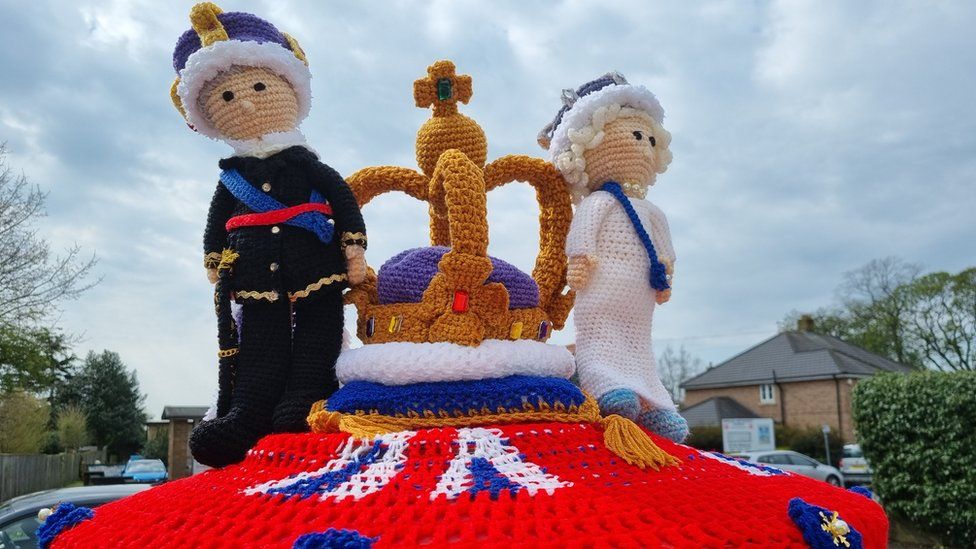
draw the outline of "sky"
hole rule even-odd
[[[474,96],[461,111],[481,123],[489,139],[489,160],[508,154],[546,155],[534,139],[559,108],[559,93],[614,69],[655,92],[664,107],[675,161],[647,196],[668,215],[678,259],[672,301],[655,311],[655,349],[683,346],[706,362],[719,362],[774,334],[785,314],[830,305],[843,274],[875,258],[895,255],[934,270],[956,271],[974,264],[976,215],[976,2],[713,1],[489,2],[310,2],[223,0],[223,10],[255,13],[299,39],[313,72],[313,108],[302,128],[323,161],[346,175],[373,164],[416,167],[413,137],[430,112],[413,106],[412,85],[436,59],[450,59],[474,80]],[[208,405],[216,383],[216,331],[211,292],[202,264],[202,230],[219,170],[216,163],[232,150],[189,130],[169,100],[173,46],[188,25],[190,2],[133,0],[0,2],[0,141],[6,142],[9,164],[50,194],[40,231],[58,251],[76,244],[98,256],[99,285],[79,299],[62,305],[56,324],[81,338],[75,352],[114,350],[137,372],[149,414],[158,417],[164,405]],[[536,251],[538,226],[534,195],[528,186],[509,185],[489,195],[490,253],[530,271]],[[402,249],[427,244],[426,207],[406,196],[385,195],[363,210],[371,240],[367,258],[374,267]],[[573,342],[572,321],[551,342]]]

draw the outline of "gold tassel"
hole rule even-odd
[[[634,465],[642,469],[648,467],[658,470],[664,466],[677,465],[679,461],[656,445],[651,438],[632,421],[617,414],[613,414],[601,419],[601,423],[604,428],[604,442],[608,449],[623,459],[629,464]]]
[[[340,432],[340,421],[343,415],[338,412],[330,412],[325,410],[326,400],[321,400],[314,403],[306,420],[312,431],[318,433],[335,433]]]

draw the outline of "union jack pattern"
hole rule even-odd
[[[282,494],[288,497],[296,496],[303,499],[315,496],[322,500],[351,498],[358,500],[382,489],[402,471],[408,458],[410,440],[416,435],[416,431],[404,431],[378,436],[371,440],[350,438],[343,446],[339,455],[317,470],[294,474],[285,478],[261,483],[243,490],[246,495],[267,494]],[[542,490],[551,495],[555,489],[573,485],[547,473],[541,466],[524,460],[524,455],[497,429],[475,428],[463,428],[457,430],[457,437],[452,445],[457,451],[428,498],[435,500],[439,495],[454,499],[466,492],[474,495],[487,490],[494,498],[504,491],[514,494],[524,489],[531,496]]]

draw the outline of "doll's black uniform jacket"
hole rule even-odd
[[[225,226],[230,217],[254,213],[219,183],[211,203],[204,238],[205,267],[217,268],[222,250],[228,248],[240,255],[233,264],[231,284],[238,301],[289,299],[293,301],[312,298],[321,291],[340,290],[347,286],[344,244],[366,244],[365,226],[356,200],[350,188],[336,171],[319,161],[315,153],[302,146],[294,146],[262,159],[246,156],[222,159],[218,164],[222,170],[235,169],[253,186],[288,207],[307,203],[313,189],[322,194],[331,206],[335,232],[331,242],[326,244],[310,231],[283,223],[270,226],[246,226],[227,231]]]

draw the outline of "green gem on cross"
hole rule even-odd
[[[452,88],[453,88],[451,79],[447,78],[442,78],[437,81],[437,89],[438,99],[443,101],[452,98]]]

